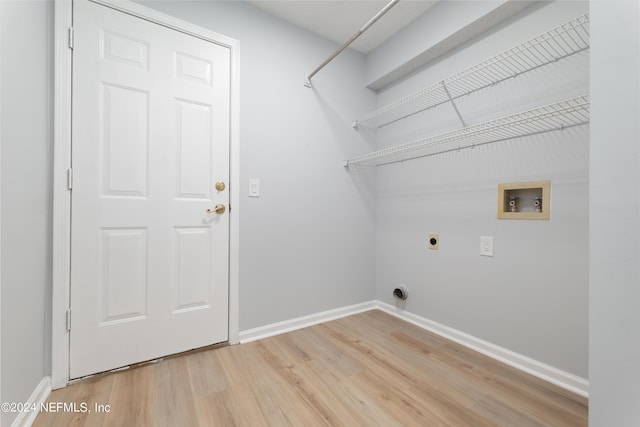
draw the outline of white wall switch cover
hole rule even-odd
[[[487,256],[492,257],[494,256],[493,247],[493,237],[491,236],[481,236],[480,239],[480,255],[483,256]]]
[[[258,198],[259,196],[260,188],[260,183],[259,179],[249,179],[249,197],[254,197]]]

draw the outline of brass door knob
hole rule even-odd
[[[221,204],[217,204],[213,209],[208,209],[207,212],[210,213],[223,214],[226,210],[226,209],[225,205]]]
[[[215,185],[216,190],[221,191],[223,191],[226,187],[225,183],[221,181],[217,181]]]

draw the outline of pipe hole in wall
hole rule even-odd
[[[408,292],[405,286],[401,285],[393,290],[393,296],[397,299],[402,300],[406,300],[408,296]]]

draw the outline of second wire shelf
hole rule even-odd
[[[527,136],[565,129],[589,123],[589,95],[584,95],[504,117],[433,136],[416,140],[402,144],[355,157],[344,161],[344,166],[357,165],[378,166],[470,147]]]

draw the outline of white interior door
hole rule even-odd
[[[72,192],[70,378],[74,378],[228,340],[228,291],[229,229],[228,211],[223,213],[208,212],[216,203],[228,207],[230,75],[230,49],[85,0],[75,0],[74,6],[73,97],[72,152],[73,186]],[[218,181],[227,184],[224,190],[215,189]]]

